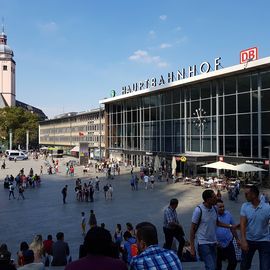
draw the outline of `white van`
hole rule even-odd
[[[22,151],[16,150],[8,150],[8,159],[11,160],[15,160],[13,159],[20,160],[24,160],[28,159],[28,156],[24,153]]]

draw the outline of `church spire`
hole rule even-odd
[[[7,45],[7,37],[4,31],[4,19],[2,16],[2,33],[0,35],[0,44]]]

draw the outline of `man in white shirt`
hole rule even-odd
[[[144,179],[145,189],[149,188],[148,187],[149,178],[148,175],[144,175]]]

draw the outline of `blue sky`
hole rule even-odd
[[[41,108],[50,117],[64,112],[75,111],[82,111],[98,107],[98,101],[110,95],[111,89],[120,94],[122,86],[153,77],[166,74],[172,71],[195,64],[199,65],[203,61],[208,61],[212,64],[215,57],[222,56],[222,66],[227,67],[239,63],[239,52],[243,49],[258,46],[260,58],[270,56],[270,33],[268,20],[270,7],[270,2],[266,0],[256,1],[246,0],[222,1],[142,0],[131,1],[127,0],[88,0],[42,0],[0,0],[0,16],[4,17],[5,25],[5,31],[8,37],[8,44],[13,50],[17,73],[16,81],[17,87],[17,99]]]

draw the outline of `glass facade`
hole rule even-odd
[[[171,156],[187,153],[191,154],[202,153],[236,157],[257,158],[268,158],[268,151],[265,147],[270,145],[270,69],[250,71],[204,82],[188,86],[176,87],[158,91],[153,91],[146,96],[132,97],[106,104],[106,111],[108,115],[108,149],[133,152],[137,155],[142,155],[146,152]]]

